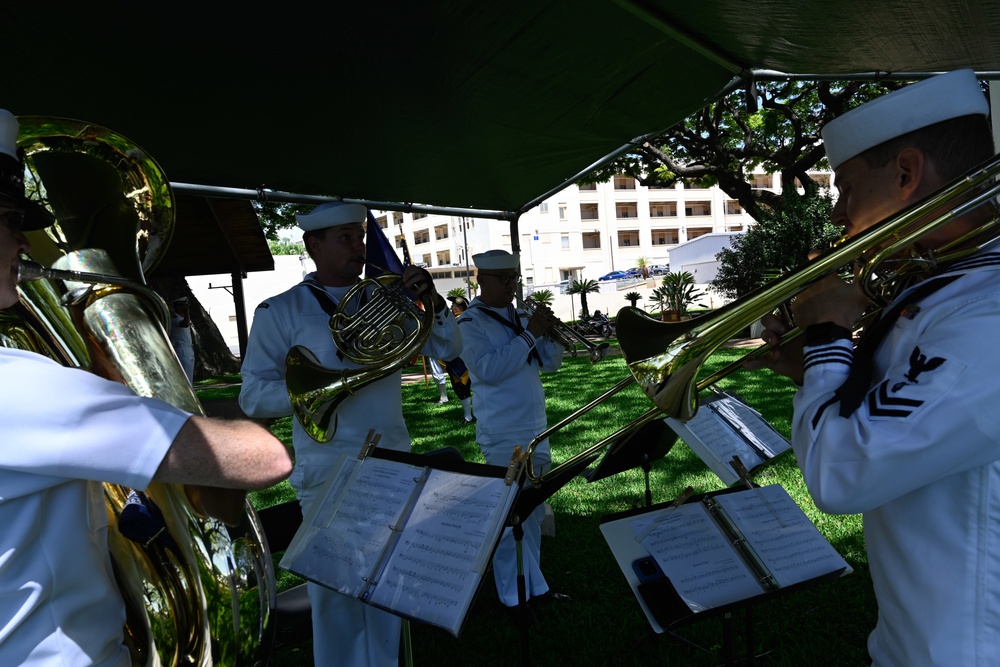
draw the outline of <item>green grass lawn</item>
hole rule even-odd
[[[530,662],[537,665],[639,665],[662,664],[709,667],[723,663],[723,621],[709,617],[665,635],[654,635],[599,530],[602,516],[644,505],[644,476],[638,468],[594,483],[576,478],[549,499],[555,514],[555,536],[543,538],[542,566],[552,589],[571,595],[573,601],[553,603],[542,611],[541,622],[530,630]],[[790,451],[755,475],[759,485],[781,483],[855,571],[841,580],[769,600],[753,607],[753,637],[756,654],[767,654],[766,665],[794,667],[867,665],[866,638],[875,621],[875,603],[865,557],[860,517],[830,516],[816,511]],[[496,596],[491,574],[487,576],[459,638],[431,626],[411,623],[415,664],[421,665],[516,665],[521,663],[520,636]],[[482,461],[471,427],[460,427],[461,407],[457,400],[438,405],[436,387],[419,382],[403,387],[403,410],[418,453],[445,446],[457,447],[469,461]],[[554,423],[629,375],[621,356],[610,356],[594,367],[582,356],[567,359],[559,373],[543,375],[550,423]],[[652,405],[634,385],[551,437],[553,462],[558,464],[622,427]],[[698,493],[724,488],[721,482],[688,447],[679,441],[667,456],[653,464],[650,477],[654,503],[670,500],[690,484]],[[720,388],[736,391],[782,433],[789,435],[793,385],[772,374],[739,372],[720,383]],[[310,645],[276,647],[273,665],[312,665]],[[252,496],[258,508],[294,497],[285,483]],[[737,358],[743,351],[722,349],[705,368],[711,371]],[[742,650],[745,618],[742,612],[734,615],[737,650]],[[290,419],[276,421],[274,433],[290,443]],[[297,578],[279,571],[279,586],[292,586]],[[226,388],[222,395],[235,395],[238,389]]]

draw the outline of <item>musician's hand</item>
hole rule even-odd
[[[430,274],[426,269],[413,265],[405,267],[403,274],[403,282],[405,287],[413,294],[420,298],[426,296],[430,298],[434,305],[434,310],[437,311],[445,307],[444,299],[436,292],[433,279]]]
[[[791,306],[795,324],[804,330],[810,325],[823,322],[831,322],[852,330],[855,324],[864,311],[869,301],[857,284],[846,282],[834,274],[818,281],[796,296]]]
[[[536,304],[534,312],[528,322],[526,329],[537,338],[543,335],[559,321],[549,307],[541,304]]]
[[[784,319],[776,315],[768,314],[761,318],[761,323],[765,327],[761,337],[765,344],[769,345],[772,349],[755,358],[745,361],[743,367],[747,370],[755,370],[766,368],[790,378],[798,385],[802,385],[803,375],[803,336],[798,336],[789,341],[784,345],[778,346],[780,339],[791,327]]]

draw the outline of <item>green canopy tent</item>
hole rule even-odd
[[[913,77],[968,66],[991,78],[1000,68],[1000,2],[929,1],[844,2],[607,0],[603,1],[513,0],[502,4],[437,0],[421,3],[303,3],[292,0],[257,11],[203,3],[195,10],[149,3],[99,3],[71,13],[40,3],[9,3],[0,13],[6,33],[0,44],[7,67],[0,90],[0,105],[20,115],[40,114],[84,119],[116,130],[153,154],[179,192],[211,196],[319,201],[329,196],[361,201],[389,211],[425,206],[434,211],[512,220],[599,162],[615,157],[647,134],[660,132],[724,93],[764,78]]]

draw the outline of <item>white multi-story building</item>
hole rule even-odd
[[[572,186],[560,191],[520,217],[518,228],[522,273],[526,287],[554,285],[573,279],[596,279],[612,271],[633,268],[641,256],[648,266],[669,264],[670,248],[709,233],[740,232],[755,224],[752,218],[718,187],[696,188],[680,184],[667,188],[651,188],[639,185],[633,177],[617,176],[610,181],[590,186]],[[376,218],[390,240],[400,249],[404,237],[413,262],[427,266],[444,289],[461,286],[474,270],[470,256],[493,248],[512,249],[511,226],[507,221],[455,217],[422,213],[376,212]],[[776,190],[779,183],[777,175],[755,174],[753,188]],[[829,173],[818,173],[812,176],[828,187],[830,179]]]

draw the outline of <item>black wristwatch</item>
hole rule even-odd
[[[852,331],[847,328],[828,321],[810,325],[806,328],[805,335],[805,346],[811,346],[828,344],[838,340],[844,339],[848,340],[852,339]]]

